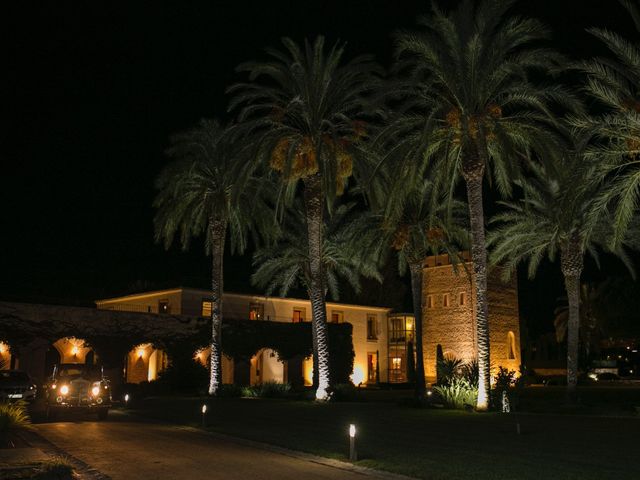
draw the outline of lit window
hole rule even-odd
[[[264,305],[260,303],[250,303],[249,315],[249,319],[252,320],[263,320],[264,318]]]
[[[391,332],[390,333],[390,341],[395,342],[405,341],[405,323],[403,317],[395,317],[390,319]]]
[[[201,316],[205,318],[210,318],[212,315],[212,301],[207,299],[202,299],[201,306]]]
[[[392,369],[395,370],[401,370],[402,368],[402,358],[400,357],[393,357],[392,360]]]
[[[367,317],[367,340],[377,340],[377,316],[372,314],[368,314]]]
[[[342,323],[344,320],[344,316],[343,312],[339,311],[332,311],[331,313],[331,317],[330,321],[333,323]]]
[[[377,353],[372,352],[367,354],[367,382],[372,383],[377,381]]]
[[[294,308],[293,310],[293,314],[292,319],[293,323],[300,323],[305,321],[305,309],[301,308]]]

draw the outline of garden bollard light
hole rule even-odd
[[[206,404],[202,405],[201,411],[202,413],[202,427],[205,427],[205,418],[207,409],[207,405]]]
[[[357,461],[357,455],[355,443],[356,428],[354,424],[350,424],[349,429],[350,445],[350,449],[349,460],[353,462]]]
[[[129,399],[130,398],[128,393],[126,394],[125,394],[124,398],[125,404],[125,408],[128,407],[128,403]]]

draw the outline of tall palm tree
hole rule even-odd
[[[582,345],[581,353],[584,352],[584,361],[589,361],[593,349],[597,347],[601,338],[603,338],[605,326],[604,321],[598,307],[606,300],[605,294],[610,285],[610,281],[605,281],[597,284],[582,283],[580,287],[579,312],[580,316],[579,321],[579,341]],[[559,299],[560,304],[554,311],[554,327],[556,335],[556,339],[558,343],[563,343],[567,335],[570,311],[568,305],[566,297]]]
[[[584,187],[592,171],[581,156],[573,155],[547,168],[532,163],[530,176],[526,181],[518,182],[524,193],[524,199],[502,203],[506,210],[491,220],[497,227],[489,234],[489,244],[492,248],[491,262],[505,267],[505,275],[512,273],[520,262],[528,262],[528,276],[534,277],[542,258],[548,257],[553,262],[559,254],[568,302],[567,355],[567,382],[569,399],[574,399],[577,382],[579,342],[580,298],[580,286],[585,254],[589,253],[598,261],[598,247],[617,255],[633,273],[633,267],[625,251],[625,242],[615,251],[610,250],[608,241],[612,231],[608,216],[602,216],[597,224],[592,221],[594,207],[598,196]]]
[[[587,134],[592,141],[586,152],[586,157],[598,164],[594,177],[599,181],[604,180],[607,186],[601,195],[598,207],[601,213],[613,208],[615,222],[614,234],[611,239],[614,246],[624,238],[640,203],[640,42],[627,40],[617,33],[608,30],[593,28],[588,31],[604,43],[612,57],[599,57],[577,65],[586,75],[586,89],[588,94],[604,108],[604,114],[574,118],[574,125]],[[626,9],[640,34],[640,5],[637,0],[619,0],[620,4]]]
[[[249,73],[250,82],[233,86],[228,91],[233,94],[229,109],[240,108],[239,119],[250,126],[253,138],[257,139],[258,159],[269,164],[272,169],[280,173],[283,185],[281,198],[285,204],[294,196],[298,184],[302,183],[309,266],[309,294],[313,313],[312,327],[319,377],[316,400],[328,400],[330,380],[325,298],[327,277],[322,259],[324,211],[343,190],[352,174],[358,141],[366,134],[364,120],[368,109],[366,98],[376,84],[378,68],[369,57],[360,57],[343,64],[344,46],[337,44],[326,50],[323,37],[318,37],[313,43],[305,42],[302,47],[289,39],[283,39],[284,51],[269,49],[270,61],[249,63],[238,66],[238,71]]]
[[[339,278],[345,280],[357,294],[360,290],[360,278],[365,277],[383,281],[378,269],[375,255],[363,248],[360,234],[363,215],[352,202],[338,206],[331,217],[325,221],[323,238],[322,261],[326,277],[326,289],[334,300],[339,300],[340,296]],[[308,292],[311,282],[309,253],[305,239],[307,232],[304,226],[305,211],[301,202],[297,202],[287,212],[280,236],[273,245],[263,247],[256,251],[253,258],[253,263],[256,269],[252,277],[252,283],[261,288],[269,295],[277,290],[280,296],[286,296],[289,291],[297,286],[304,287]]]
[[[438,198],[432,181],[423,178],[399,175],[393,165],[388,164],[379,169],[378,193],[372,199],[375,203],[379,203],[379,214],[372,216],[375,226],[367,225],[361,237],[372,246],[377,245],[377,257],[384,257],[384,249],[390,247],[398,253],[398,264],[401,275],[408,269],[410,274],[415,325],[416,380],[415,391],[416,398],[423,398],[426,390],[425,381],[423,349],[423,282],[424,261],[427,256],[448,253],[454,260],[458,258],[458,252],[468,244],[468,227],[464,218],[465,204],[459,201],[448,202],[446,198]]]
[[[339,278],[345,280],[355,292],[359,293],[361,288],[360,281],[361,277],[371,278],[382,282],[382,278],[378,270],[378,258],[373,251],[365,248],[364,238],[361,234],[368,225],[368,216],[357,210],[354,203],[338,206],[330,218],[325,221],[323,238],[322,261],[326,278],[325,289],[336,302],[340,296]],[[254,253],[253,263],[256,270],[252,276],[252,283],[261,288],[269,295],[278,290],[279,295],[284,297],[294,287],[304,287],[309,295],[311,283],[309,253],[305,239],[307,232],[304,227],[305,211],[300,202],[296,202],[285,214],[285,219],[280,236],[273,245],[259,249]],[[318,382],[318,372],[314,370],[314,383]],[[314,350],[314,366],[319,364]]]
[[[547,106],[553,101],[572,100],[555,87],[539,88],[530,81],[530,72],[542,74],[557,61],[558,55],[548,49],[540,47],[540,42],[548,38],[548,31],[536,20],[507,15],[514,0],[463,0],[454,11],[446,13],[434,5],[430,15],[419,19],[420,31],[399,33],[396,41],[397,69],[410,77],[407,87],[397,89],[403,104],[401,115],[391,126],[398,140],[395,148],[418,150],[437,173],[436,186],[453,192],[460,177],[465,180],[471,231],[471,251],[476,282],[477,343],[480,374],[477,410],[488,409],[490,382],[490,355],[487,292],[487,262],[483,200],[483,179],[495,182],[501,194],[510,195],[512,182],[520,175],[520,162],[534,151],[548,152],[555,140],[548,132],[550,113]]]
[[[209,395],[217,395],[221,384],[221,334],[223,279],[223,260],[227,233],[231,242],[231,251],[243,252],[246,246],[250,227],[273,216],[265,213],[266,205],[261,199],[263,180],[256,176],[256,171],[250,163],[243,162],[237,140],[233,140],[233,128],[225,128],[214,120],[202,120],[197,126],[185,132],[173,136],[167,154],[173,161],[161,172],[155,184],[159,191],[154,202],[157,211],[155,217],[155,238],[168,248],[177,235],[183,248],[188,249],[191,238],[206,233],[206,247],[212,258],[212,326]],[[267,225],[262,225],[258,230],[262,232],[268,232]]]

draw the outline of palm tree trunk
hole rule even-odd
[[[567,328],[567,400],[572,404],[576,398],[576,393],[578,370],[580,314],[580,278],[583,266],[583,260],[578,241],[574,236],[569,242],[567,246],[561,250],[561,267],[564,278],[569,307],[569,316]]]
[[[221,343],[222,311],[223,275],[223,264],[224,248],[226,232],[226,220],[212,219],[210,223],[212,266],[212,330],[211,345],[210,368],[210,379],[208,393],[213,396],[218,395],[222,380]]]
[[[316,400],[329,400],[330,377],[329,358],[328,330],[326,314],[324,279],[322,260],[323,236],[323,203],[322,180],[320,173],[305,178],[304,182],[305,188],[304,192],[307,226],[310,278],[310,284],[308,288],[312,309],[312,322],[314,357],[317,361],[313,368],[318,372],[318,383],[316,393]]]
[[[483,168],[477,168],[464,174],[466,184],[472,241],[471,248],[476,290],[476,325],[479,372],[477,410],[485,410],[489,409],[490,389],[490,343],[488,317],[487,286],[487,257],[485,236],[482,186],[483,174]]]
[[[417,399],[423,399],[425,392],[425,380],[423,350],[423,340],[422,336],[423,328],[422,290],[423,270],[422,261],[410,264],[410,270],[414,311],[415,321],[415,334],[416,372],[415,395]]]

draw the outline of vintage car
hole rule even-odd
[[[14,401],[23,400],[31,403],[36,397],[36,385],[26,372],[15,370],[0,370],[0,401]]]
[[[74,364],[61,364],[54,367],[53,373],[45,387],[46,417],[51,418],[61,411],[75,411],[96,412],[99,419],[105,419],[111,406],[111,390],[109,382],[104,376],[101,368],[92,365]]]

